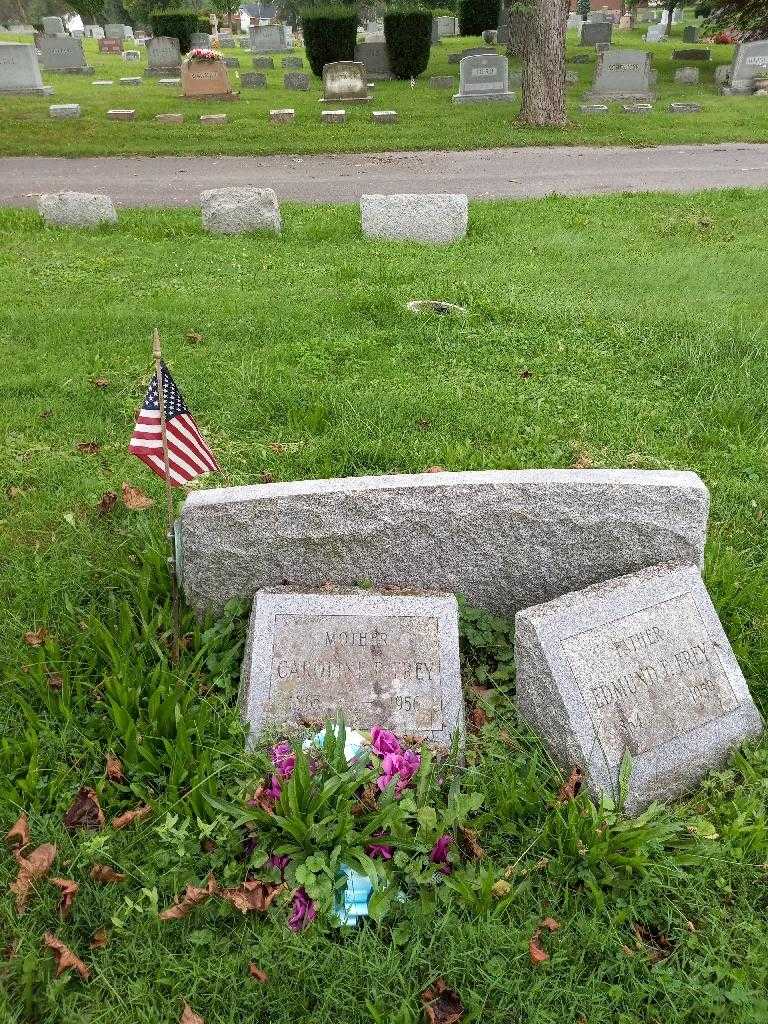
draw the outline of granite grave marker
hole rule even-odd
[[[515,95],[509,91],[508,78],[508,59],[503,56],[495,54],[482,56],[477,55],[465,57],[460,63],[460,77],[459,92],[452,97],[454,103],[467,103],[489,101],[512,101]]]

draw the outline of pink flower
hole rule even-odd
[[[295,766],[296,756],[290,743],[285,740],[273,746],[270,755],[273,763],[279,775],[283,778],[290,778],[295,770]]]
[[[373,750],[379,757],[383,757],[388,754],[397,754],[401,753],[401,746],[399,741],[393,733],[374,725],[371,734],[371,746]]]
[[[281,784],[279,779],[274,775],[272,775],[269,784],[264,787],[264,794],[269,797],[275,800],[279,799],[281,795]]]
[[[392,859],[393,855],[393,848],[387,844],[379,843],[372,843],[367,845],[366,846],[366,853],[373,859],[379,858],[386,861]]]
[[[453,842],[453,837],[449,834],[444,834],[436,842],[430,854],[430,862],[440,865],[439,870],[446,875],[452,873],[452,866],[448,863],[447,854],[449,848]]]
[[[315,904],[308,896],[304,888],[303,886],[295,891],[292,903],[292,912],[288,922],[289,928],[296,932],[301,931],[308,926],[311,921],[315,919],[317,913]]]
[[[420,766],[420,756],[412,751],[407,750],[400,754],[387,754],[382,760],[382,773],[377,780],[377,784],[380,790],[385,790],[391,783],[393,779],[397,776],[396,795],[400,796],[417,772]]]
[[[285,881],[285,871],[290,863],[290,857],[286,855],[273,855],[268,858],[267,864],[272,868],[280,871],[281,881]]]

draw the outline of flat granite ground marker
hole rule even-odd
[[[321,722],[342,712],[347,726],[368,731],[377,724],[403,736],[417,736],[446,749],[457,731],[461,740],[464,728],[458,642],[458,604],[453,594],[403,594],[358,590],[334,592],[298,593],[280,589],[257,592],[252,609],[242,672],[240,703],[243,716],[250,726],[251,743],[268,726],[300,728],[305,721]]]
[[[187,496],[178,523],[179,577],[191,607],[218,611],[232,598],[251,598],[257,590],[286,584],[314,588],[326,582],[347,587],[368,579],[375,586],[415,587],[464,594],[470,604],[504,616],[585,586],[663,562],[702,565],[709,503],[707,488],[695,473],[648,470],[546,470],[455,472],[313,480],[194,491]]]
[[[759,736],[764,726],[697,568],[661,565],[608,581],[519,612],[515,618],[516,700],[520,714],[542,737],[553,759],[566,773],[578,765],[585,772],[587,785],[593,796],[619,797],[619,770],[626,750],[632,763],[625,811],[636,814],[654,800],[668,800],[684,794],[746,739]]]

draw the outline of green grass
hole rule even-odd
[[[0,97],[0,156],[42,155],[79,156],[130,154],[295,154],[432,149],[462,149],[536,145],[647,145],[736,141],[768,142],[768,105],[763,97],[719,97],[713,79],[715,66],[730,62],[733,47],[713,45],[711,63],[701,63],[701,86],[675,86],[673,73],[682,64],[672,61],[672,50],[684,46],[678,26],[671,41],[648,46],[659,74],[658,99],[651,115],[625,115],[618,104],[606,115],[582,115],[577,107],[594,76],[595,48],[578,48],[575,33],[569,33],[569,56],[581,53],[592,58],[589,64],[567,64],[579,77],[579,83],[568,87],[569,126],[561,130],[520,128],[515,122],[520,103],[452,105],[450,91],[429,88],[429,75],[458,75],[457,65],[448,63],[449,54],[479,43],[479,38],[450,39],[433,48],[429,68],[412,89],[409,82],[377,82],[372,105],[349,106],[346,125],[320,124],[320,84],[314,78],[309,93],[285,91],[279,56],[265,89],[242,89],[240,101],[233,103],[182,100],[179,88],[161,86],[151,79],[137,87],[119,86],[119,77],[141,75],[144,65],[124,63],[119,57],[98,54],[94,40],[85,44],[96,78],[114,79],[113,87],[95,87],[84,77],[50,73],[43,78],[56,89],[53,98]],[[83,110],[79,120],[54,121],[48,115],[49,103],[79,102]],[[270,108],[295,107],[296,123],[288,126],[272,126],[267,118]],[[701,114],[673,115],[667,112],[670,101],[695,100],[704,104]],[[372,125],[369,108],[398,110],[401,119],[394,125]],[[106,121],[108,108],[136,108],[138,119],[130,124]],[[155,124],[156,112],[185,112],[185,123],[179,126]],[[616,45],[645,47],[642,31],[615,34]],[[226,112],[230,122],[225,126],[203,126],[198,121],[200,114]],[[229,50],[241,60],[241,70],[251,70],[252,58],[246,50]],[[230,72],[235,89],[239,88],[235,70]]]
[[[0,211],[0,414],[4,432],[0,529],[4,700],[0,741],[0,829],[28,809],[35,841],[60,845],[55,872],[82,883],[70,921],[57,922],[55,890],[44,885],[22,918],[0,894],[0,948],[16,945],[15,957],[0,961],[0,1021],[51,1024],[177,1024],[183,997],[211,1024],[411,1022],[420,1019],[418,993],[438,975],[457,990],[476,1021],[627,1023],[762,1022],[768,1016],[766,914],[768,747],[761,743],[709,778],[689,799],[643,824],[606,820],[581,800],[563,812],[553,803],[560,779],[512,709],[506,684],[493,696],[491,722],[469,746],[465,783],[486,796],[477,825],[489,857],[439,888],[437,903],[404,903],[393,922],[345,936],[319,925],[298,938],[287,931],[283,906],[264,917],[241,917],[214,901],[183,922],[158,923],[153,909],[212,868],[227,881],[243,876],[222,822],[215,825],[220,851],[205,856],[198,845],[202,790],[233,798],[252,780],[233,706],[243,627],[237,619],[205,634],[186,619],[193,640],[178,669],[167,663],[168,602],[160,551],[163,526],[162,484],[125,451],[133,417],[147,382],[151,329],[159,325],[170,365],[225,471],[205,484],[401,471],[571,465],[584,452],[598,466],[694,469],[712,489],[706,580],[756,700],[768,707],[768,541],[765,522],[768,368],[764,290],[768,192],[735,190],[682,197],[642,196],[472,204],[467,241],[442,249],[361,240],[355,208],[285,205],[283,237],[206,237],[194,211],[121,212],[119,228],[85,234],[44,228],[30,211]],[[153,818],[124,833],[68,836],[60,821],[83,783],[98,788],[108,818],[148,797],[155,807]],[[51,928],[91,965],[92,981],[56,980],[40,938]],[[96,515],[99,497],[127,480],[157,499],[152,511]],[[130,751],[112,699],[119,693],[146,745],[159,754],[155,768]],[[403,305],[425,296],[466,304],[466,318],[414,318]],[[553,959],[534,969],[526,947],[538,920],[551,914],[563,927],[545,940]],[[93,862],[112,862],[129,876],[120,887],[96,887],[87,876]],[[673,952],[657,963],[650,945],[635,941],[635,923],[668,935]],[[107,749],[125,758],[129,784],[114,788],[102,779]],[[487,889],[511,864],[512,898],[497,903]],[[39,652],[21,642],[23,631],[44,626],[51,638]],[[103,925],[112,933],[108,948],[90,952],[87,939]],[[0,893],[16,874],[12,858],[0,852]],[[250,960],[271,974],[265,987],[245,977]],[[705,841],[689,831],[704,818],[719,838]],[[161,691],[174,695],[163,712],[148,697]],[[59,697],[46,684],[52,670],[65,680]],[[77,452],[86,440],[101,443],[96,455]],[[191,328],[204,336],[196,346],[185,339]]]

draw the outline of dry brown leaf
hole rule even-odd
[[[265,985],[268,981],[268,976],[266,972],[260,968],[254,963],[250,963],[248,969],[249,975],[257,981]]]
[[[198,332],[194,330],[189,330],[186,334],[186,338],[188,342],[192,344],[197,344],[203,341],[203,335]]]
[[[97,831],[105,826],[105,818],[95,791],[89,787],[81,787],[64,817],[64,826],[71,831],[82,829]]]
[[[469,714],[470,723],[473,730],[478,731],[488,723],[488,715],[482,707],[475,705],[471,710]]]
[[[573,768],[569,777],[565,784],[560,788],[557,798],[558,802],[563,803],[575,798],[579,792],[584,778],[584,774],[580,767],[577,766]]]
[[[666,935],[653,925],[647,925],[640,923],[636,923],[631,926],[636,938],[636,944],[639,950],[644,947],[652,963],[656,963],[669,957],[674,950],[674,946]]]
[[[51,949],[56,960],[56,978],[67,969],[75,969],[83,981],[90,977],[90,970],[68,947],[51,933],[46,931],[43,938],[44,945]]]
[[[69,914],[75,896],[79,889],[78,883],[73,880],[64,878],[51,878],[50,882],[62,892],[57,910],[62,918],[66,918]]]
[[[182,1013],[180,1020],[180,1024],[205,1024],[204,1020],[201,1016],[194,1012],[190,1006],[184,1001]]]
[[[126,482],[122,483],[122,501],[125,508],[131,511],[140,511],[148,509],[154,505],[154,500],[138,488],[133,487]]]
[[[116,492],[112,491],[107,491],[102,496],[97,506],[97,511],[100,516],[107,515],[114,507],[117,501],[118,496]]]
[[[60,692],[63,688],[63,677],[57,673],[50,673],[46,673],[46,679],[49,689],[55,692]]]
[[[429,474],[445,472],[445,467],[439,466],[440,465],[435,465],[425,468],[424,472]]]
[[[498,879],[493,885],[491,891],[495,899],[503,899],[511,893],[512,887],[510,883],[504,879]]]
[[[477,831],[466,827],[459,827],[460,844],[470,858],[475,861],[482,860],[485,855],[485,851],[480,845],[477,840]]]
[[[218,884],[213,876],[209,874],[204,887],[187,886],[183,897],[179,898],[173,906],[159,913],[159,920],[172,920],[185,918],[198,906],[203,904],[218,891]]]
[[[122,763],[118,757],[111,753],[107,753],[106,758],[106,776],[111,782],[119,783],[124,781],[124,772]]]
[[[541,921],[541,926],[551,932],[558,930],[561,926],[559,922],[555,919],[551,917],[546,917]]]
[[[541,931],[538,927],[530,939],[529,946],[529,953],[531,961],[534,965],[539,965],[549,960],[551,956],[541,947],[540,940]]]
[[[93,386],[99,389],[104,389],[109,386],[109,382],[106,378],[99,377],[92,379]]]
[[[101,449],[101,444],[95,441],[88,442],[84,442],[78,443],[76,447],[78,452],[85,454],[97,454]]]
[[[105,928],[101,928],[94,933],[89,943],[89,948],[96,950],[101,949],[106,947],[109,941],[109,934]]]
[[[29,837],[28,818],[26,812],[23,812],[5,836],[5,841],[8,846],[13,849],[21,849],[28,845],[29,841]]]
[[[16,879],[9,887],[16,897],[16,908],[19,913],[23,913],[27,905],[33,884],[46,876],[50,870],[57,853],[56,846],[51,844],[42,844],[25,857],[18,851],[14,852],[14,856],[19,866],[19,871]]]
[[[116,871],[109,865],[99,864],[94,864],[91,869],[90,876],[93,881],[99,884],[105,884],[121,882],[125,879],[126,875]]]
[[[127,811],[116,817],[111,822],[112,828],[119,830],[124,828],[136,821],[142,819],[151,814],[152,810],[151,806],[147,805],[142,805],[134,809]]]
[[[24,634],[24,640],[28,645],[36,648],[42,645],[48,635],[48,631],[45,627],[41,627],[34,631],[29,631]]]
[[[270,814],[274,813],[275,799],[267,794],[265,790],[265,786],[261,783],[257,788],[252,797],[249,798],[244,802],[247,807],[259,808],[265,812]]]
[[[586,450],[581,449],[576,452],[572,465],[574,469],[589,469],[593,468],[594,464],[589,454]]]
[[[449,989],[442,978],[437,978],[433,985],[424,990],[420,997],[423,1005],[426,1021],[430,1024],[457,1024],[464,1019],[465,1009],[457,993]]]
[[[220,894],[221,898],[228,902],[234,907],[244,913],[252,911],[263,912],[267,910],[280,893],[286,889],[285,884],[274,884],[255,880],[242,882],[238,887],[221,890]]]
[[[523,369],[519,375],[521,379],[525,380],[530,379],[533,375],[532,371],[528,369]]]
[[[260,474],[259,481],[260,483],[265,484],[273,483],[275,480],[274,476],[268,472],[263,472]]]
[[[278,443],[267,443],[267,448],[276,454],[284,454],[287,450],[286,444]]]

